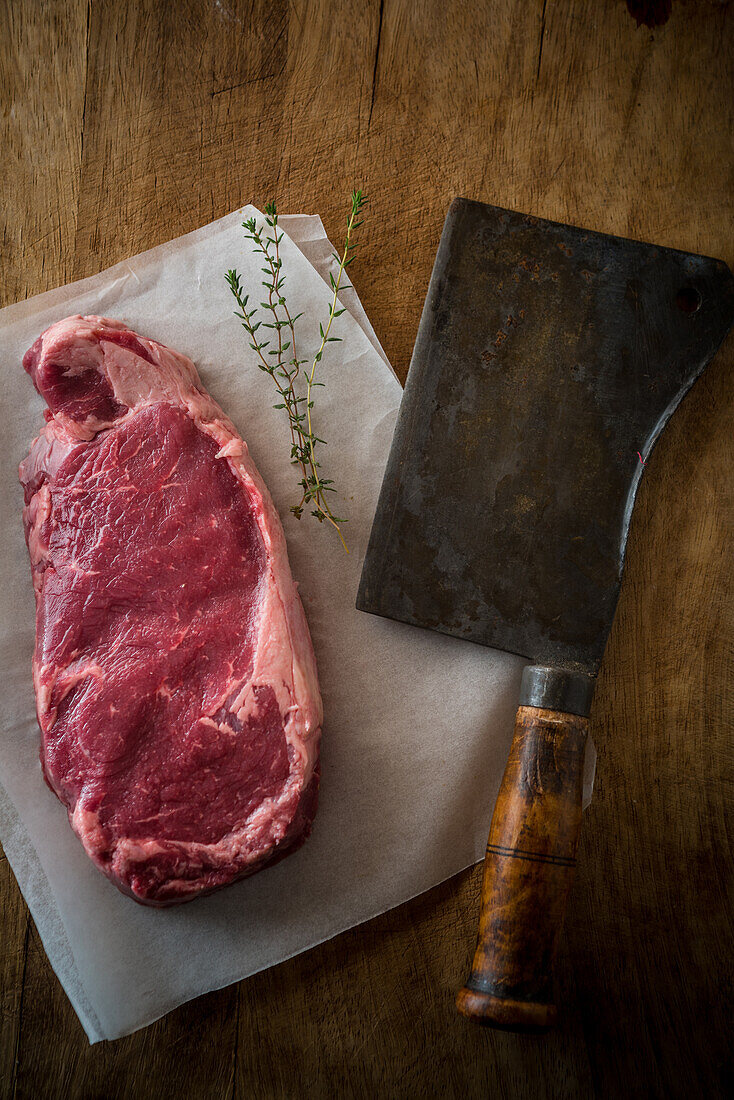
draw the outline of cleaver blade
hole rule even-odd
[[[458,198],[448,212],[423,312],[356,600],[359,609],[516,653],[537,664],[557,665],[597,674],[617,603],[632,508],[644,465],[663,426],[723,340],[734,316],[734,280],[723,262],[555,223]]]
[[[593,688],[615,612],[635,495],[650,451],[668,419],[721,344],[734,318],[734,278],[719,260],[589,231],[458,198],[448,211],[427,295],[361,578],[358,609],[519,654],[530,662],[523,675],[513,745],[490,828],[477,950],[470,978],[458,998],[459,1011],[481,1023],[508,1028],[543,1028],[555,1021],[550,972],[571,883],[581,815],[581,768]]]

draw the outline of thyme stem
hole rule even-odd
[[[320,522],[327,521],[336,531],[345,550],[349,553],[341,528],[346,519],[335,516],[328,502],[327,494],[335,492],[332,480],[321,476],[316,445],[325,443],[315,433],[312,421],[316,387],[325,383],[315,381],[317,364],[322,360],[327,344],[341,339],[330,334],[334,320],[346,311],[339,306],[338,293],[343,287],[344,272],[354,258],[353,233],[362,223],[359,216],[367,201],[361,191],[353,191],[351,198],[351,210],[347,223],[344,247],[341,255],[333,254],[338,265],[336,278],[329,272],[331,293],[326,324],[319,324],[321,342],[308,370],[300,371],[309,362],[298,358],[295,325],[301,314],[292,316],[288,308],[283,287],[286,278],[282,273],[277,208],[272,202],[265,206],[266,224],[272,235],[257,225],[254,217],[242,223],[255,252],[263,255],[266,266],[261,269],[266,278],[262,284],[268,292],[267,301],[260,302],[260,307],[271,315],[272,321],[254,320],[258,306],[248,309],[249,296],[243,292],[240,276],[233,268],[225,276],[238,308],[235,313],[250,337],[250,346],[257,356],[259,368],[271,376],[282,399],[274,408],[284,408],[287,412],[291,437],[291,461],[299,467],[302,493],[299,503],[291,507],[291,512],[300,520],[306,503],[314,504],[311,514]],[[271,349],[271,339],[257,339],[260,326],[275,331],[278,346]],[[306,388],[297,384],[303,375]],[[284,328],[291,338],[284,342]]]
[[[321,342],[312,363],[307,379],[306,405],[307,409],[309,458],[312,482],[326,519],[336,530],[347,553],[349,552],[341,532],[339,522],[333,514],[323,493],[324,484],[319,475],[314,450],[315,438],[312,427],[311,410],[313,406],[312,393],[316,368],[322,357],[326,344],[331,340],[330,333],[333,321],[343,310],[337,311],[338,295],[343,274],[350,261],[351,238],[353,231],[362,223],[356,219],[367,201],[361,191],[353,191],[352,196],[352,206],[347,225],[344,248],[339,263],[336,279],[330,274],[332,289],[327,325],[325,329],[320,325]]]

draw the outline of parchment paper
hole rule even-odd
[[[402,391],[353,290],[343,296],[349,311],[334,323],[343,343],[330,345],[322,364],[317,430],[327,441],[325,469],[343,491],[349,557],[329,528],[288,514],[294,495],[294,473],[287,460],[287,428],[265,378],[254,366],[246,335],[235,320],[223,272],[236,265],[260,301],[261,259],[252,255],[241,228],[242,217],[259,213],[250,207],[93,277],[0,310],[0,394],[4,424],[0,439],[2,587],[0,594],[0,666],[4,672],[0,722],[0,837],[47,952],[91,1042],[123,1036],[149,1023],[184,1001],[280,962],[435,885],[483,856],[490,816],[510,742],[522,659],[359,613],[353,601]],[[73,312],[105,314],[190,355],[211,393],[242,432],[283,518],[293,573],[299,581],[315,647],[325,708],[320,809],[306,847],[274,867],[208,898],[162,912],[144,908],[124,896],[93,867],[67,824],[66,811],[42,782],[30,665],[34,638],[34,603],[20,514],[22,497],[16,470],[40,424],[43,405],[21,367],[22,354],[47,325]],[[298,325],[303,353],[313,349],[329,296],[324,284],[331,250],[319,218],[298,216],[281,221],[288,234],[282,246],[290,306],[305,316]],[[593,750],[587,754],[587,797],[593,776]]]

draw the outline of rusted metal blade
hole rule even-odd
[[[533,662],[597,673],[616,607],[633,502],[647,456],[670,415],[718,348],[734,318],[734,281],[724,262],[550,222],[459,198],[448,212],[427,296],[362,575],[357,604],[360,609],[520,654]]]

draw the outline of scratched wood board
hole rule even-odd
[[[2,8],[3,243],[0,294],[3,305],[94,272],[251,202],[276,198],[282,211],[320,212],[333,239],[340,237],[349,188],[362,184],[372,199],[354,279],[387,353],[404,379],[445,210],[456,193],[559,220],[723,257],[733,267],[734,12],[731,3],[624,0],[496,0],[482,5],[452,0],[375,0],[351,5],[323,0],[182,0],[175,4],[104,0],[17,1]],[[476,1030],[455,1015],[452,996],[467,971],[475,934],[481,870],[468,871],[419,899],[268,972],[187,1005],[136,1036],[91,1048],[47,962],[5,858],[0,861],[0,1097],[12,1097],[654,1096],[724,1095],[729,1081],[734,883],[726,818],[732,807],[731,533],[734,508],[734,344],[731,337],[666,429],[648,464],[634,515],[622,596],[596,695],[593,722],[599,757],[595,797],[583,827],[579,869],[558,969],[563,1018],[557,1031],[541,1039]],[[660,26],[640,24],[630,11],[654,11]]]

